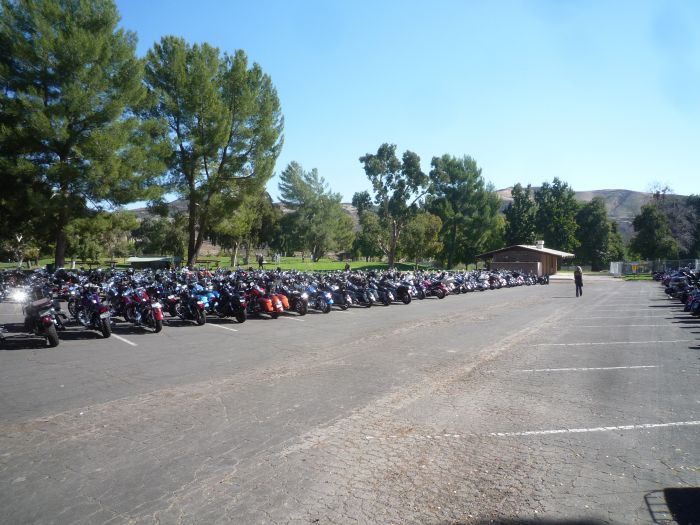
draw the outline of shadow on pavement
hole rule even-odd
[[[666,304],[662,305],[648,305],[649,308],[681,308],[683,307],[682,303],[681,305],[677,304]]]
[[[0,337],[0,351],[29,350],[43,349],[54,350],[47,345],[45,338],[31,335],[6,335],[4,337]]]
[[[21,350],[50,348],[47,344],[45,337],[38,336],[25,332],[23,323],[8,323],[3,325],[4,330],[0,344],[0,350]],[[59,341],[89,340],[103,337],[96,332],[72,327],[65,330],[58,330]]]
[[[675,523],[679,525],[696,525],[700,523],[700,488],[696,487],[691,487],[687,488],[668,488],[646,494],[644,498],[654,523],[658,524]]]

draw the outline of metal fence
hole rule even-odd
[[[650,273],[660,271],[672,271],[684,268],[689,268],[700,272],[700,259],[687,259],[683,260],[667,260],[645,261],[619,261],[610,263],[610,275],[628,275]]]

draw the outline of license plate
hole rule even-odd
[[[160,303],[156,302],[154,303],[152,303],[152,307],[155,308],[162,308],[162,305]]]
[[[103,312],[105,313],[101,313],[100,316],[101,319],[104,319],[109,317],[109,312]]]

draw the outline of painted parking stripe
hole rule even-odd
[[[577,328],[612,328],[635,327],[667,327],[671,325],[667,324],[627,324],[621,325],[623,324],[617,325],[578,325]]]
[[[643,308],[631,308],[619,307],[617,308],[595,308],[595,312],[605,312],[609,311],[614,312],[653,312],[649,308],[651,307]],[[684,305],[681,304],[677,305],[671,305],[667,307],[669,308],[681,307]]]
[[[285,319],[293,321],[301,322],[305,322],[305,320],[296,318],[294,317],[282,317],[282,319]]]
[[[238,332],[238,329],[231,328],[224,326],[212,323],[207,323],[207,326],[217,327],[218,328],[230,331],[237,332]]]
[[[662,340],[658,341],[621,341],[599,342],[573,343],[542,343],[531,345],[532,346],[597,346],[610,345],[633,344],[671,344],[678,343],[693,342],[693,340]]]
[[[673,427],[696,426],[700,425],[700,421],[685,421],[681,422],[677,422],[653,424],[630,425],[606,427],[578,428],[568,429],[541,430],[520,432],[505,432],[491,433],[488,435],[499,437],[508,437],[531,436],[561,434],[582,433],[606,432],[628,430],[641,430]]]
[[[629,366],[607,367],[600,367],[578,368],[556,368],[534,369],[528,369],[518,370],[518,372],[553,372],[580,371],[594,371],[617,370],[623,370],[646,369],[658,368],[658,366],[652,365],[638,365],[636,366]]]
[[[135,346],[134,347],[138,346],[137,344],[125,338],[120,336],[113,333],[112,332],[112,337],[113,337],[131,346]]]
[[[673,312],[669,312],[661,315],[637,315],[615,316],[593,316],[577,317],[577,319],[623,319],[646,318],[665,318]]]

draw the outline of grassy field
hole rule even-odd
[[[295,270],[308,272],[325,271],[336,271],[345,269],[346,262],[327,259],[322,259],[316,262],[311,262],[309,258],[304,259],[292,257],[282,257],[279,264],[265,261],[265,268],[274,268],[279,267],[285,270]],[[198,267],[213,269],[217,267],[230,268],[230,256],[221,257],[206,257],[199,260]],[[374,270],[384,270],[389,266],[384,262],[349,261],[351,269]],[[76,269],[103,268],[109,268],[112,262],[107,259],[101,259],[98,264],[90,264],[80,261],[76,262]],[[52,257],[39,260],[38,266],[32,265],[29,269],[43,268],[48,264],[54,263]],[[397,263],[396,268],[401,271],[413,270],[414,264]],[[128,264],[125,258],[118,258],[116,262],[116,268],[127,268]],[[4,262],[0,264],[0,269],[16,269],[16,263]],[[251,266],[257,270],[258,264],[254,260],[246,268]],[[28,269],[26,261],[22,268]],[[428,269],[421,265],[420,269]],[[238,261],[242,265],[242,258]],[[68,268],[71,263],[67,263]]]
[[[626,275],[622,278],[627,281],[649,281],[653,280],[652,275],[650,274],[636,274],[632,275]]]

